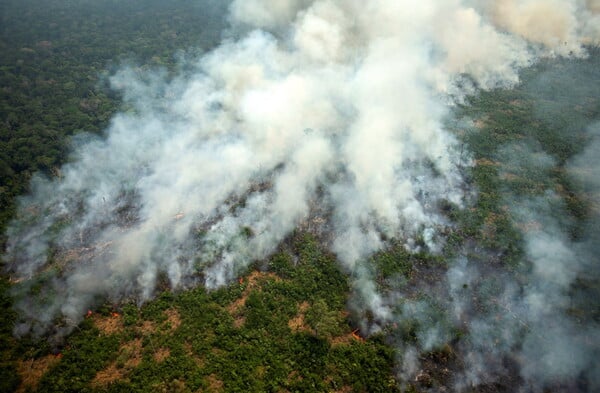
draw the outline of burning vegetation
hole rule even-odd
[[[136,0],[130,4],[49,1],[43,8],[28,0],[6,3],[0,78],[2,113],[0,142],[2,257],[5,270],[0,297],[6,317],[1,326],[0,391],[163,391],[502,392],[523,391],[590,392],[599,390],[600,328],[599,214],[600,100],[600,18],[594,1],[557,0],[369,2],[326,0],[264,0],[200,1],[200,8],[183,1]],[[119,66],[98,81],[101,62],[113,61],[116,50],[135,53],[143,66]],[[199,45],[203,48],[171,57],[175,50]],[[82,136],[81,129],[104,134]]]

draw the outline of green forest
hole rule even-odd
[[[452,373],[464,365],[455,346],[465,333],[456,327],[446,345],[418,355],[424,370],[417,379],[402,381],[396,365],[403,354],[396,342],[410,343],[418,341],[419,322],[408,320],[365,337],[360,333],[360,317],[347,308],[352,279],[313,234],[298,228],[269,259],[255,262],[230,285],[209,291],[202,287],[173,291],[164,279],[154,300],[138,305],[134,299],[115,304],[109,301],[90,311],[82,323],[59,344],[42,337],[14,337],[13,330],[18,317],[12,306],[15,285],[4,272],[0,280],[0,392],[344,392],[445,391]],[[75,136],[83,132],[101,136],[116,112],[128,110],[118,92],[111,89],[107,78],[125,64],[140,70],[162,69],[176,73],[182,56],[195,56],[219,43],[226,21],[213,15],[225,14],[227,5],[215,1],[210,11],[189,0],[74,1],[58,0],[3,0],[0,7],[0,247],[6,249],[6,230],[16,211],[18,196],[28,193],[31,176],[40,172],[49,177],[61,177],[61,165],[69,161]],[[523,71],[522,84],[511,90],[496,89],[474,95],[455,108],[456,116],[448,125],[473,159],[473,166],[463,168],[468,187],[477,190],[470,205],[462,210],[451,204],[442,208],[447,219],[454,223],[445,233],[447,240],[440,255],[408,252],[398,241],[371,257],[378,289],[384,294],[402,283],[413,298],[439,308],[435,298],[426,293],[410,293],[424,282],[437,282],[445,275],[453,258],[463,252],[491,269],[503,269],[518,278],[532,268],[525,256],[523,227],[532,224],[513,219],[505,194],[516,200],[543,197],[550,188],[563,202],[564,225],[572,242],[584,237],[586,232],[600,232],[589,218],[598,212],[598,197],[566,172],[571,159],[582,152],[592,139],[584,129],[600,116],[599,75],[600,51],[590,48],[590,55],[575,67],[580,77],[545,86],[537,76],[562,70],[573,74],[570,60],[550,59]],[[567,312],[581,323],[600,323],[600,306],[592,295],[600,296],[600,286],[595,275],[580,278],[570,290],[575,294]],[[542,168],[510,156],[502,147],[511,146],[527,155],[526,145],[553,158],[551,164]],[[514,381],[510,378],[471,388],[475,392],[511,391]],[[586,80],[576,96],[569,96],[569,86],[579,85]],[[482,301],[481,308],[491,313],[496,304]],[[491,280],[486,290],[495,292]]]

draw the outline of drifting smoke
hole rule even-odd
[[[403,380],[418,380],[428,373],[447,377],[448,369],[440,371],[425,357],[418,357],[418,352],[443,351],[454,353],[462,371],[452,376],[454,390],[462,391],[484,386],[494,391],[542,391],[588,392],[600,390],[600,370],[597,360],[600,353],[600,326],[598,322],[598,284],[600,280],[598,240],[600,218],[597,201],[599,183],[597,174],[599,147],[597,92],[600,87],[599,58],[597,52],[589,61],[574,63],[554,62],[555,67],[526,82],[523,90],[534,98],[533,111],[564,150],[574,143],[585,146],[577,155],[562,164],[523,129],[520,141],[499,147],[493,156],[501,178],[523,183],[537,191],[518,192],[519,187],[504,186],[500,193],[514,225],[522,234],[524,259],[518,266],[508,267],[495,250],[486,250],[483,245],[466,243],[447,271],[437,272],[437,281],[426,284],[418,283],[416,288],[401,288],[396,291],[405,295],[394,311],[393,320],[414,323],[415,343],[407,344],[401,333],[395,341],[403,349],[400,374]],[[590,206],[585,216],[577,218],[567,205],[569,197],[557,180],[557,172],[569,177],[572,189]],[[444,367],[452,367],[452,361],[445,361]],[[456,341],[458,330],[465,336]],[[416,297],[410,290],[422,294]]]
[[[510,87],[519,82],[518,70],[545,56],[585,56],[584,44],[598,45],[600,20],[597,1],[560,0],[484,1],[451,0],[385,1],[234,0],[230,6],[230,38],[192,64],[193,71],[169,80],[158,72],[148,76],[128,67],[111,79],[134,110],[115,116],[104,138],[83,137],[76,142],[72,159],[57,179],[35,178],[8,233],[7,266],[15,279],[42,279],[37,302],[24,295],[18,303],[24,322],[16,328],[19,334],[48,332],[58,317],[67,321],[66,332],[81,320],[86,310],[101,299],[119,300],[130,296],[144,302],[153,295],[159,278],[166,275],[173,289],[201,284],[211,288],[226,284],[253,261],[269,256],[294,229],[321,211],[325,240],[354,279],[356,302],[374,316],[375,324],[365,329],[376,329],[403,316],[430,319],[434,311],[419,303],[405,303],[401,312],[394,310],[396,295],[378,294],[367,257],[387,246],[386,239],[397,239],[416,252],[420,238],[430,252],[438,252],[444,240],[440,230],[449,224],[439,211],[441,202],[461,207],[466,194],[460,170],[471,163],[453,135],[443,128],[453,104],[480,89]],[[545,284],[560,293],[566,291],[575,273],[562,263],[575,258],[556,224],[550,225],[538,236],[527,240],[527,250],[534,264],[533,281],[525,294],[504,284],[510,277],[489,278],[502,284],[502,307],[511,307],[513,297],[533,303]],[[470,322],[473,327],[465,362],[472,364],[467,384],[477,384],[496,374],[502,355],[509,352],[525,323],[533,333],[551,318],[552,306],[522,321],[519,311],[500,335],[485,316]],[[476,282],[483,272],[467,257],[447,272],[448,287],[456,299],[465,298],[463,283]],[[523,368],[522,377],[527,381],[547,371],[559,379],[573,373],[553,353],[540,364]],[[435,348],[448,340],[447,327],[453,323],[443,321],[419,333],[420,351]],[[545,243],[555,246],[556,269],[549,273],[535,263],[546,259]],[[525,359],[543,347],[533,334],[525,340]],[[418,356],[415,348],[406,350],[405,375],[413,375],[416,369],[407,365]],[[564,322],[554,325],[556,335],[567,335],[573,327]],[[472,304],[454,303],[456,318]],[[498,340],[497,352],[487,352],[490,336]],[[571,364],[578,371],[588,365],[586,355],[576,356],[585,365]],[[579,339],[570,335],[566,347]],[[526,206],[514,214],[525,215]],[[21,288],[28,295],[27,280]]]

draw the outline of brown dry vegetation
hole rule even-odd
[[[154,360],[159,363],[163,362],[164,360],[170,356],[170,349],[168,348],[162,347],[164,348],[159,348],[153,355]]]
[[[97,386],[104,387],[116,381],[124,378],[142,362],[142,338],[137,338],[122,345],[117,359],[111,363],[105,368],[97,373],[92,382],[92,386]],[[122,321],[122,316],[116,313],[109,316],[94,315],[93,318],[95,324],[102,333],[106,335],[117,334],[123,331],[125,328]],[[178,310],[173,307],[164,311],[166,319],[160,326],[161,330],[171,332],[177,329],[181,324],[181,318]],[[144,320],[134,329],[140,334],[144,336],[148,336],[157,332],[159,327],[154,321]],[[170,348],[162,347],[154,351],[153,358],[156,362],[161,363],[170,356]]]
[[[282,279],[276,275],[277,274],[255,271],[253,271],[248,277],[241,279],[246,286],[240,298],[235,301],[226,308],[232,315],[239,311],[244,306],[249,295],[252,291],[260,287],[263,282],[270,279],[272,280],[279,281]]]
[[[292,332],[296,333],[299,332],[305,332],[315,334],[315,330],[310,327],[306,321],[306,312],[311,308],[307,301],[298,304],[298,314],[288,321],[288,326]],[[330,336],[328,335],[325,337],[331,346],[347,345],[355,341],[359,341],[363,340],[356,331],[334,336]],[[344,310],[340,312],[339,317],[340,320],[344,320],[348,316],[348,312]]]
[[[108,335],[119,333],[124,329],[123,323],[121,315],[115,314],[107,316],[103,316],[96,314],[92,317],[95,325],[103,334]]]
[[[155,323],[151,321],[145,320],[136,328],[138,332],[145,336],[148,335],[155,333],[157,328]]]
[[[174,308],[171,308],[166,310],[165,309],[164,313],[167,317],[167,321],[169,329],[172,331],[176,330],[181,324],[181,318],[178,310]]]
[[[503,180],[508,181],[522,181],[525,180],[521,177],[515,174],[509,172],[505,172],[500,174],[500,178]]]
[[[245,323],[245,317],[243,314],[243,309],[246,303],[248,297],[253,290],[260,290],[261,285],[268,280],[280,281],[282,279],[273,273],[267,272],[253,271],[248,277],[240,279],[240,283],[245,284],[245,288],[241,296],[227,307],[227,311],[234,317],[234,326],[239,328]]]
[[[335,346],[348,345],[357,340],[356,336],[351,333],[349,333],[344,335],[333,337],[329,340],[329,341],[332,346]]]
[[[293,318],[288,321],[288,325],[290,329],[294,332],[304,331],[309,332],[312,330],[307,324],[305,320],[305,314],[309,307],[309,303],[306,301],[298,305],[298,314]]]
[[[84,247],[76,248],[65,250],[58,255],[55,266],[65,266],[71,263],[79,261],[88,261],[101,255],[109,251],[111,246],[112,242],[108,242],[100,243],[92,245],[89,247]]]
[[[193,360],[197,367],[201,369],[205,367],[206,364],[206,360],[204,358],[197,355],[194,352],[191,344],[187,342],[184,343],[184,348],[187,356]]]
[[[304,379],[302,375],[296,370],[294,370],[290,372],[287,377],[287,383],[290,384],[300,381],[301,381]]]
[[[92,386],[101,387],[107,386],[110,384],[118,380],[122,379],[128,370],[118,368],[115,362],[113,362],[106,368],[98,372],[92,382]]]
[[[496,223],[501,217],[500,215],[492,212],[487,215],[484,220],[484,224],[482,228],[483,236],[486,238],[491,239],[495,238],[497,226]]]
[[[486,127],[486,120],[488,119],[482,118],[479,119],[475,120],[474,119],[473,124],[474,126],[479,129],[484,129],[482,128]]]
[[[48,355],[38,359],[20,360],[17,364],[17,371],[21,379],[21,383],[16,392],[19,393],[35,389],[43,375],[52,367],[60,361],[60,356],[52,355]]]
[[[245,316],[244,316],[241,314],[240,314],[236,316],[233,323],[234,327],[239,328],[241,328],[244,324],[246,320]]]
[[[207,391],[211,393],[215,393],[224,392],[223,383],[215,374],[212,374],[207,377],[207,381],[209,386]]]
[[[520,230],[525,233],[534,232],[540,231],[542,229],[542,225],[540,222],[536,221],[529,221],[527,222],[523,222],[515,223],[516,227]]]
[[[114,361],[106,368],[98,372],[92,382],[92,386],[106,386],[113,382],[124,378],[126,375],[140,364],[142,360],[142,340],[139,338],[126,343],[121,347],[118,358]]]
[[[493,161],[487,158],[481,158],[476,160],[475,159],[475,164],[479,166],[499,166],[499,163],[495,161]]]

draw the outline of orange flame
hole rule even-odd
[[[353,338],[359,341],[364,341],[364,339],[358,335],[358,329],[357,329],[355,330],[354,330],[351,334]]]

